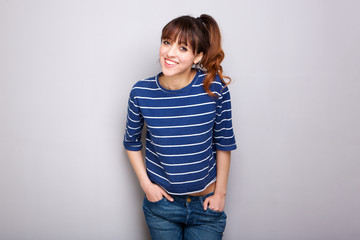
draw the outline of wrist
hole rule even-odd
[[[150,186],[151,184],[152,186],[152,181],[151,183],[150,179],[145,179],[141,181],[140,184],[140,185],[142,188],[144,190]]]
[[[215,189],[214,194],[215,195],[222,197],[224,197],[225,199],[226,195],[226,191],[225,190]]]

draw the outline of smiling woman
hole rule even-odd
[[[206,70],[207,74],[204,81],[204,88],[210,96],[215,96],[208,88],[217,74],[225,85],[226,84],[222,79],[227,78],[230,83],[231,79],[229,77],[221,75],[223,74],[221,63],[225,56],[221,46],[221,34],[217,23],[211,16],[204,14],[197,18],[189,16],[184,16],[176,18],[171,21],[163,28],[161,37],[162,43],[167,45],[173,43],[177,43],[179,50],[186,52],[192,51],[194,59],[193,64],[196,64],[198,68]],[[160,48],[160,61],[162,64],[164,57],[161,53],[162,48]]]
[[[198,18],[184,16],[174,19],[163,28],[159,55],[162,72],[153,77],[138,81],[131,90],[128,105],[128,116],[124,144],[130,160],[145,194],[143,208],[148,226],[153,239],[221,239],[226,225],[226,215],[224,210],[228,176],[230,164],[230,151],[236,149],[235,139],[232,124],[230,93],[223,78],[221,63],[225,55],[220,45],[221,41],[219,28],[215,20],[210,15],[202,15]],[[143,160],[141,138],[143,124],[147,125],[145,155],[146,165]]]

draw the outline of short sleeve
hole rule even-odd
[[[217,100],[216,116],[215,120],[214,129],[214,140],[215,146],[217,150],[227,151],[236,150],[236,143],[233,128],[232,122],[231,101],[229,89],[226,86],[221,92],[221,94]]]
[[[127,118],[123,144],[126,150],[135,151],[142,150],[141,134],[144,122],[139,105],[138,104],[134,95],[133,91],[131,91],[128,102]]]

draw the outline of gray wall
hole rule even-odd
[[[226,58],[223,65],[226,74],[232,77],[233,118],[239,148],[233,154],[227,201],[228,224],[224,239],[265,240],[360,240],[360,108],[360,37],[358,1],[281,0],[267,1],[159,1],[50,1],[0,0],[0,240],[82,240],[149,239],[141,209],[142,193],[122,147],[128,92],[137,80],[154,75],[161,69],[157,61],[160,32],[164,24],[178,15],[207,13],[213,15],[221,27]]]

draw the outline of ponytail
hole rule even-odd
[[[224,52],[221,46],[221,35],[219,27],[215,20],[211,16],[204,14],[200,15],[200,19],[204,25],[208,32],[209,40],[209,46],[208,50],[204,54],[203,58],[200,64],[200,67],[206,69],[207,73],[203,83],[203,86],[205,90],[209,95],[214,97],[216,95],[210,91],[210,86],[217,74],[226,87],[231,81],[231,78],[222,74],[223,70],[221,64],[225,56]],[[230,80],[227,82],[224,81],[224,77]]]

